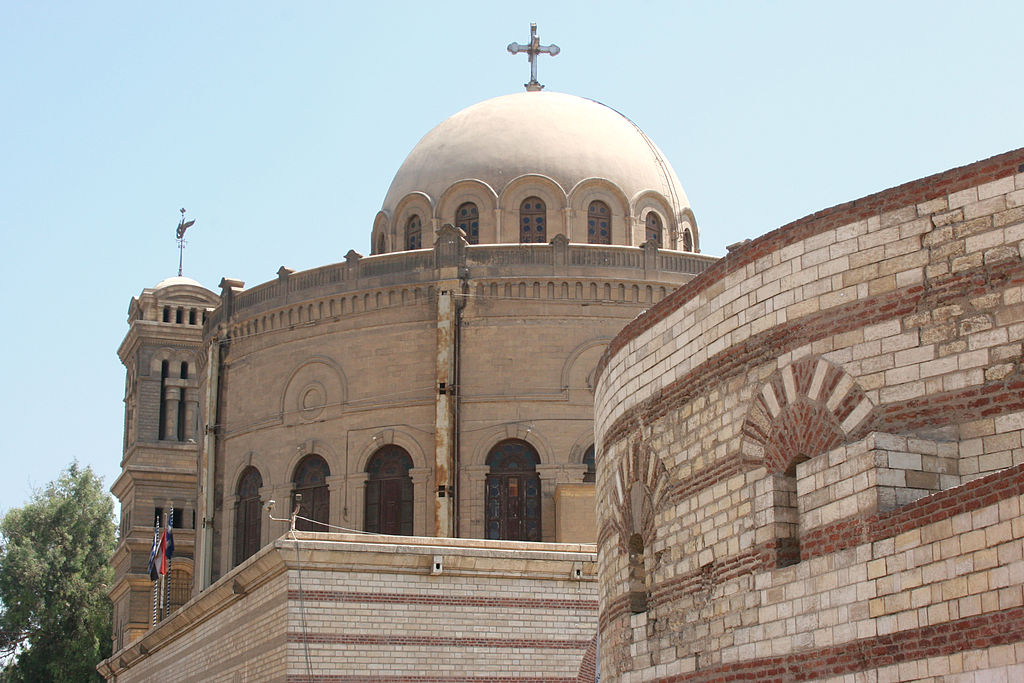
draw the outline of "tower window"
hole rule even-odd
[[[520,243],[546,243],[546,205],[539,197],[529,197],[523,201],[520,207]]]
[[[689,252],[693,252],[693,240],[692,235],[689,228],[683,229],[683,250]]]
[[[595,448],[592,444],[585,452],[582,459],[582,463],[587,466],[583,481],[586,483],[596,482]]]
[[[611,213],[607,204],[601,201],[592,201],[589,206],[588,211],[588,243],[595,244],[611,244]]]
[[[465,232],[467,239],[470,244],[479,244],[479,211],[477,207],[474,203],[468,202],[459,206],[456,212],[456,226]]]
[[[422,248],[422,224],[419,215],[414,215],[409,218],[406,227],[406,250],[413,250]]]

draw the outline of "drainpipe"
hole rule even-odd
[[[220,339],[213,337],[208,348],[207,371],[206,409],[203,447],[201,456],[200,479],[203,495],[202,525],[201,532],[201,549],[199,575],[201,583],[200,590],[205,590],[212,582],[214,484],[215,458],[220,366]]]

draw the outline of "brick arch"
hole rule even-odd
[[[621,550],[628,553],[630,537],[639,533],[646,547],[651,547],[656,536],[655,517],[667,500],[670,479],[667,469],[648,443],[642,440],[631,444],[628,457],[620,459],[614,475],[614,481],[617,513],[614,524],[618,533],[618,543]]]
[[[764,463],[770,473],[786,473],[797,460],[813,457],[860,435],[867,427],[874,406],[854,379],[840,367],[816,356],[801,359],[778,370],[767,380],[753,402],[742,429],[744,454]]]

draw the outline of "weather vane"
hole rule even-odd
[[[182,260],[183,252],[186,242],[184,238],[186,230],[195,223],[195,218],[186,222],[185,217],[186,209],[181,207],[180,212],[182,216],[176,230],[176,235],[179,251],[179,261],[178,276],[182,276]]]
[[[508,52],[514,55],[523,52],[527,52],[531,67],[531,79],[529,83],[524,84],[527,91],[540,91],[545,87],[537,81],[537,57],[541,54],[548,54],[553,57],[559,54],[560,49],[557,45],[553,44],[546,46],[542,46],[537,35],[536,23],[531,23],[531,36],[529,45],[521,45],[514,42],[509,44],[507,47]]]

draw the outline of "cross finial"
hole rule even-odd
[[[548,54],[555,57],[560,52],[560,48],[556,45],[552,44],[547,46],[542,46],[537,35],[537,27],[536,23],[531,23],[531,37],[529,45],[523,45],[513,42],[508,45],[507,50],[513,55],[523,52],[527,52],[531,67],[531,81],[525,85],[527,91],[538,91],[542,90],[544,86],[537,81],[537,57],[541,54]]]

